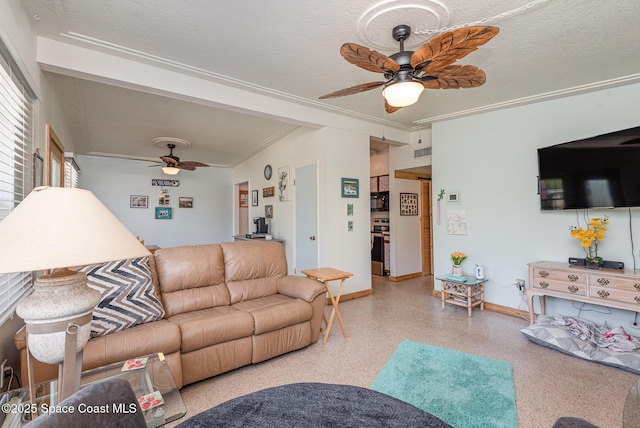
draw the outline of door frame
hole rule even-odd
[[[293,262],[293,268],[294,274],[298,274],[298,245],[297,214],[296,173],[298,169],[310,166],[315,164],[316,170],[316,222],[315,227],[316,235],[316,265],[319,265],[321,239],[319,231],[320,231],[320,202],[319,187],[320,179],[319,175],[320,171],[320,162],[316,159],[315,161],[294,166],[293,167],[293,184],[294,190],[293,194],[294,198],[293,208],[293,250],[292,254]]]

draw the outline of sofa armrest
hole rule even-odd
[[[292,276],[285,276],[278,279],[277,284],[278,293],[289,297],[301,299],[310,303],[320,294],[326,293],[326,289],[324,283],[306,277],[290,275]]]

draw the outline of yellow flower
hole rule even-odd
[[[462,261],[466,258],[466,255],[464,253],[456,251],[451,254],[451,257],[453,261],[454,265],[460,265]]]
[[[605,236],[606,226],[608,223],[608,218],[605,216],[601,218],[597,217],[592,219],[587,222],[587,228],[585,229],[575,226],[570,229],[570,236],[580,241],[580,245],[585,249],[588,259],[598,258],[598,242],[603,240]]]

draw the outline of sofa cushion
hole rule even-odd
[[[87,273],[88,285],[101,293],[101,300],[94,309],[91,330],[92,337],[113,333],[129,327],[163,318],[165,311],[155,292],[150,271],[148,257],[137,258],[86,266],[77,270]]]
[[[254,321],[251,315],[228,306],[219,306],[221,307],[210,308],[172,316],[169,321],[179,326],[182,338],[181,352],[186,353],[221,343],[233,340],[251,336],[254,330]]]
[[[240,310],[250,313],[253,317],[255,324],[254,334],[257,335],[276,330],[310,320],[312,315],[312,309],[310,304],[298,299],[294,299],[281,295],[277,294],[261,298],[241,302],[232,306]]]
[[[224,264],[222,251],[218,243],[208,245],[186,246],[158,249],[154,255],[161,294],[167,317],[182,313],[230,304],[230,298],[227,288],[224,283]]]
[[[237,241],[237,242],[220,243],[224,256],[225,274],[225,281],[229,291],[232,304],[242,301],[277,294],[277,288],[276,284],[278,279],[287,275],[287,265],[283,245],[277,242],[263,242]]]
[[[180,330],[177,326],[164,319],[128,328],[119,332],[91,339],[84,348],[83,357],[83,369],[85,370],[141,356],[160,352],[167,354],[179,351],[181,343]]]

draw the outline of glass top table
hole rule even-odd
[[[178,420],[186,414],[186,408],[174,381],[163,353],[158,353],[89,370],[82,373],[80,389],[93,383],[112,378],[122,378],[129,382],[141,406],[148,427],[157,427]],[[0,395],[0,404],[3,410],[0,414],[0,426],[19,427],[29,422],[31,418],[31,409],[36,408],[39,414],[54,405],[58,404],[57,389],[57,380],[52,380],[35,385],[35,407],[30,404],[28,387],[12,390]],[[158,403],[158,392],[161,397],[161,404],[147,408],[149,401],[141,398],[148,398],[153,393],[154,403]]]

